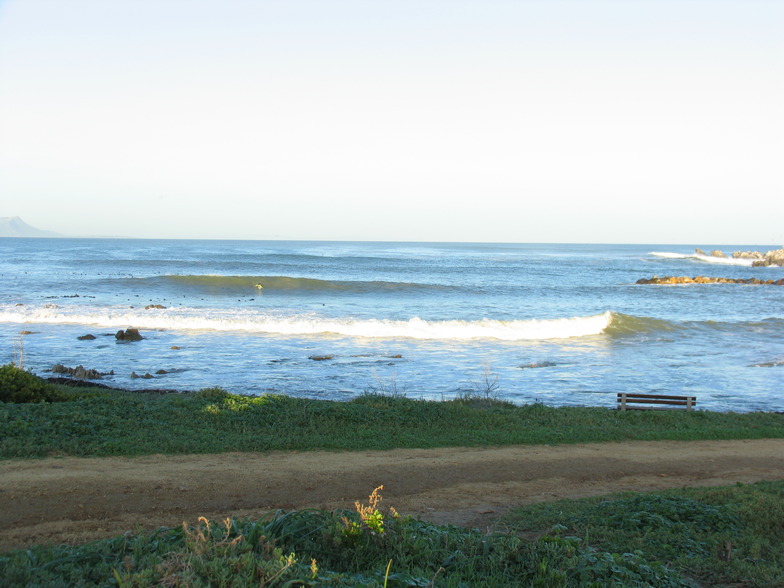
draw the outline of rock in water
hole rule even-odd
[[[779,266],[784,266],[784,247],[777,250],[771,250],[764,253],[757,251],[736,251],[732,253],[732,259],[752,259],[752,267]],[[707,254],[699,248],[694,251],[700,255],[707,255],[715,257],[723,258],[727,257],[721,250],[714,250]]]
[[[685,284],[736,284],[759,285],[784,285],[784,278],[777,280],[763,280],[756,278],[741,279],[717,277],[695,276],[697,277],[679,276],[667,276],[661,277],[655,276],[649,279],[643,278],[637,280],[636,284],[672,285]]]
[[[79,365],[74,368],[67,367],[62,364],[57,364],[50,370],[54,373],[66,374],[74,378],[84,380],[91,380],[102,379],[103,376],[108,375],[114,375],[114,371],[106,372],[100,372],[94,369],[88,369],[81,365]]]
[[[123,330],[118,331],[115,336],[118,341],[128,341],[126,342],[137,341],[143,339],[138,329],[130,328],[123,331]]]

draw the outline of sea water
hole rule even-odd
[[[521,404],[613,406],[618,391],[697,395],[699,408],[727,411],[784,410],[784,287],[734,284],[637,285],[637,279],[668,275],[774,279],[784,278],[783,268],[754,268],[749,261],[695,255],[693,246],[631,245],[225,241],[4,238],[0,240],[0,364],[17,361],[43,377],[57,364],[114,373],[103,377],[102,383],[123,388],[194,390],[218,385],[238,394],[278,394],[345,401],[367,391],[439,400],[466,394],[490,395]],[[128,343],[115,340],[116,331],[138,327],[144,339]],[[775,247],[725,246],[726,251]]]

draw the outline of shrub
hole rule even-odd
[[[220,387],[212,387],[199,390],[195,393],[195,397],[200,399],[213,401],[217,401],[226,399],[232,395],[224,389]]]
[[[47,382],[32,373],[19,368],[11,364],[0,366],[0,402],[23,403],[56,402],[70,399]]]

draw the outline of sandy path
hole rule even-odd
[[[459,448],[365,452],[244,453],[130,458],[52,458],[41,460],[0,462],[0,551],[45,542],[80,542],[136,529],[175,525],[201,517],[218,518],[230,515],[255,516],[272,509],[351,507],[356,499],[364,500],[375,487],[384,484],[384,504],[438,523],[453,523],[486,529],[500,513],[516,505],[568,497],[582,497],[623,490],[650,490],[688,486],[706,486],[784,478],[784,439],[770,440],[683,442],[635,442],[548,446],[519,446],[496,448]]]

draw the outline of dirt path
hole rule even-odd
[[[784,439],[770,440],[683,442],[640,442],[466,449],[402,450],[375,452],[238,453],[214,455],[152,456],[137,458],[50,458],[39,461],[0,461],[0,551],[48,542],[81,542],[141,528],[147,529],[196,521],[196,517],[256,516],[273,509],[352,507],[354,500],[364,500],[375,487],[384,484],[384,504],[438,523],[458,524],[487,529],[499,514],[516,505],[569,497],[583,497],[624,490],[650,490],[688,486],[706,486],[784,478]]]

